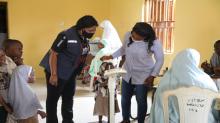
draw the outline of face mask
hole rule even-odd
[[[93,37],[94,33],[89,33],[84,30],[82,33],[82,34],[84,37],[89,39]]]

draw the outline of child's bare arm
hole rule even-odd
[[[13,111],[11,107],[6,103],[2,96],[0,96],[0,104],[4,107],[7,112],[11,114]]]
[[[1,106],[3,102],[3,99],[1,95],[0,96],[0,102]]]

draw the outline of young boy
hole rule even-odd
[[[18,76],[22,76],[23,80],[27,75],[22,75],[21,69],[26,68],[24,64],[23,66],[22,52],[23,54],[23,45],[20,41],[13,39],[6,39],[3,43],[3,47],[6,55],[6,59],[7,69],[8,69],[11,76],[12,76],[11,81],[12,83],[10,84],[9,91],[10,92],[13,92],[11,91],[10,91],[11,85],[12,87],[14,83],[15,85],[14,77],[20,75]],[[15,91],[18,89],[19,89],[19,94],[25,90],[29,92],[30,94],[34,95],[34,92],[31,91],[27,84],[28,82],[32,82],[34,81],[34,77],[29,75],[27,81],[21,81],[17,82],[17,84],[20,83],[20,87],[23,86],[25,86],[25,88],[21,90],[21,88],[13,88],[12,90]],[[36,115],[32,117],[25,117],[24,119],[14,118],[19,119],[18,122],[19,123],[29,123],[29,122],[33,123],[37,122]],[[12,107],[14,107],[15,108],[13,112],[13,115],[18,114],[19,116],[24,115],[17,112],[20,112],[16,109],[19,107],[15,107],[13,106],[19,104],[11,103]],[[38,115],[39,113],[43,119],[46,115],[46,113],[42,111],[34,110],[35,113],[36,111]],[[36,105],[34,106],[39,107],[40,107],[39,101],[38,101],[36,97],[35,97],[33,101],[35,101]],[[10,102],[10,99],[15,99],[10,95],[12,94],[8,93],[9,100]],[[26,98],[22,98],[25,100],[26,99],[30,99],[30,97]],[[23,106],[26,104],[24,103],[19,106]],[[27,113],[31,113],[29,112],[24,112]],[[16,99],[13,101],[17,101]],[[33,111],[33,110],[29,109],[29,110]],[[32,74],[28,73],[29,74],[31,75]],[[35,105],[33,104],[32,104],[33,106]]]
[[[9,62],[10,64],[9,66],[13,68],[14,67],[18,65],[24,64],[23,63],[22,55],[23,53],[23,43],[22,45],[21,41],[13,39],[7,39],[3,42],[3,46],[6,56],[7,56],[6,58],[6,62]]]
[[[10,107],[7,103],[8,103],[8,93],[7,93],[9,88],[10,76],[7,69],[6,61],[6,57],[4,52],[1,48],[0,50],[0,123],[5,123],[7,118],[7,115],[8,113],[12,113],[12,109]]]

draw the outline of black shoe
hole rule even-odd
[[[124,120],[119,123],[130,123],[130,121]]]

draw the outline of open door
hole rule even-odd
[[[0,2],[0,47],[2,47],[2,42],[6,39],[8,38],[8,27],[7,12],[7,2]]]

